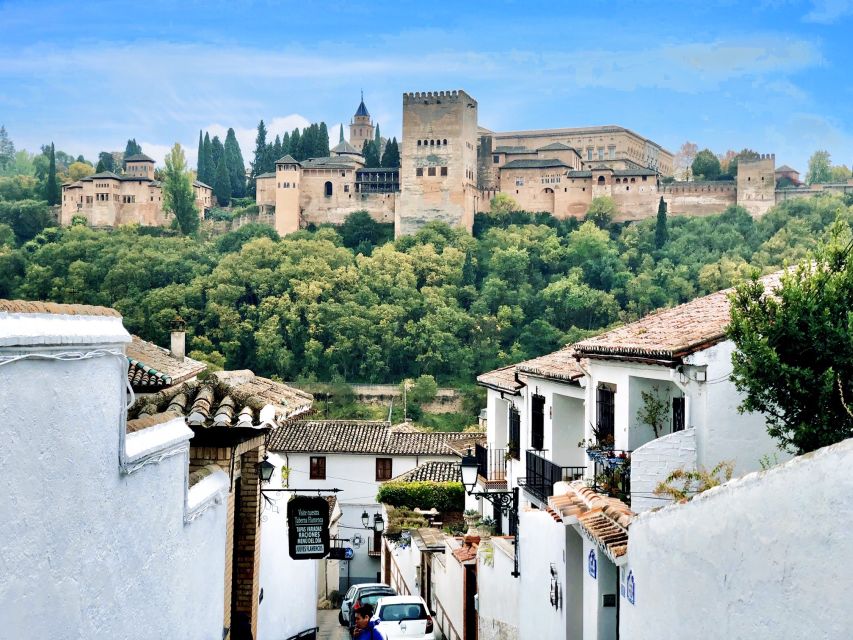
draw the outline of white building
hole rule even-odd
[[[393,426],[386,422],[352,421],[303,421],[294,423],[274,433],[269,445],[270,461],[283,470],[287,480],[286,486],[310,490],[340,488],[337,498],[341,511],[339,526],[344,545],[353,548],[354,558],[341,564],[339,590],[344,593],[353,583],[380,581],[381,535],[373,531],[373,517],[382,510],[376,498],[381,484],[428,461],[459,461],[458,454],[450,445],[470,442],[477,434],[464,433],[426,432],[405,424]],[[364,513],[367,517],[368,527],[363,522]]]

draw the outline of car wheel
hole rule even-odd
[[[342,611],[339,611],[339,617],[338,615],[339,620],[339,624],[342,626],[347,626],[347,622],[345,621],[343,616]]]

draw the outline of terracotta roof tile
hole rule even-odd
[[[688,355],[714,345],[724,340],[730,317],[729,295],[734,289],[726,289],[675,307],[655,312],[637,321],[575,344],[577,354],[590,358],[609,358],[646,359],[675,362]],[[761,278],[766,289],[773,289],[779,286],[782,270]]]
[[[205,381],[194,380],[170,387],[150,396],[138,399],[127,413],[130,420],[168,413],[186,417],[187,425],[197,430],[216,428],[251,428],[276,427],[309,410],[313,399],[311,395],[275,381],[256,376],[249,370],[214,373]]]
[[[478,545],[474,544],[468,545],[467,544],[452,551],[452,555],[461,563],[472,561],[476,559],[477,553]]]
[[[628,529],[635,515],[626,504],[615,498],[607,497],[596,492],[580,480],[571,483],[566,494],[549,498],[549,507],[562,518],[576,518],[579,525],[614,562],[627,553]]]
[[[169,351],[149,342],[143,340],[136,336],[132,336],[132,342],[126,348],[126,354],[130,364],[128,372],[128,379],[134,391],[151,391],[177,384],[194,377],[206,369],[207,365],[187,357],[182,360],[175,358]]]
[[[392,478],[390,482],[417,482],[421,481],[440,482],[461,482],[461,476],[459,462],[430,461],[422,464],[409,471]]]
[[[9,300],[0,300],[0,312],[23,314],[47,314],[93,316],[102,316],[121,317],[120,313],[114,309],[108,307],[78,304],[67,304],[37,301]]]
[[[523,382],[516,381],[516,365],[510,365],[479,375],[476,379],[478,383],[484,386],[514,394],[517,394],[520,389],[524,387]]]
[[[368,421],[298,421],[274,432],[269,447],[270,451],[292,452],[343,453],[378,453],[400,455],[450,455],[448,444],[455,441],[470,438],[472,434],[459,432],[396,431],[388,422]]]
[[[520,363],[515,366],[519,372],[535,375],[539,377],[564,381],[573,381],[585,376],[575,356],[575,350],[571,345],[552,353]]]

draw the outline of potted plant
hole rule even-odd
[[[477,534],[475,527],[482,517],[480,513],[473,509],[466,509],[462,515],[468,530],[465,534],[467,536],[476,536]]]

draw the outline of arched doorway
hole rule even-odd
[[[554,190],[551,188],[545,188],[543,192],[543,210],[553,214],[554,212],[555,199]]]
[[[330,198],[333,194],[333,186],[331,181],[326,181],[325,184],[325,196]]]

